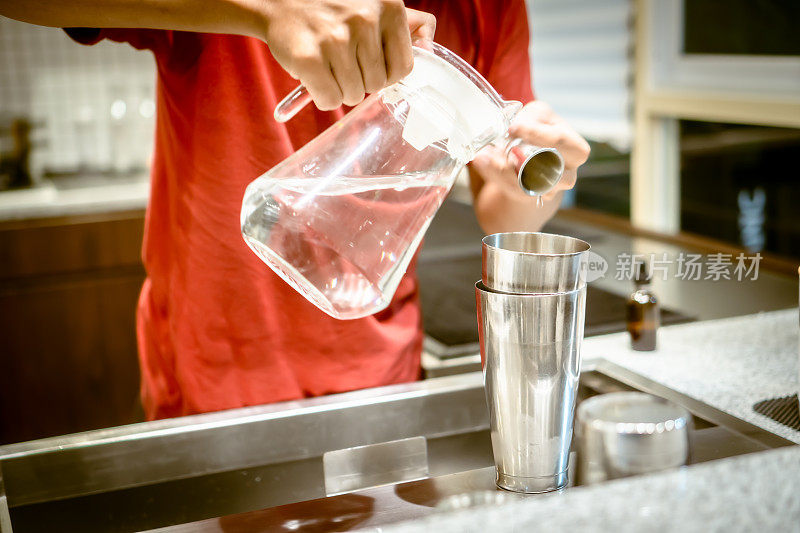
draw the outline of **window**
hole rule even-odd
[[[728,170],[741,177],[745,168],[732,151],[717,161],[686,152],[693,142],[709,143],[713,131],[725,138],[752,135],[760,139],[761,152],[770,153],[777,149],[769,138],[794,135],[779,128],[800,128],[800,43],[797,38],[797,15],[800,5],[796,0],[637,0],[636,32],[635,135],[631,179],[631,221],[638,227],[669,233],[683,229],[716,236],[732,242],[741,241],[736,222],[718,227],[699,222],[692,206],[697,194],[740,195]],[[776,186],[768,175],[751,172],[752,179],[762,180],[761,189],[750,187],[751,203],[760,204],[762,189],[767,195],[765,209],[772,209],[767,188]],[[714,164],[725,165],[724,160],[738,169],[717,168],[696,174],[696,167]],[[693,185],[689,175],[707,184],[706,189],[682,190]],[[764,237],[764,247],[773,246],[778,236]],[[707,182],[713,174],[720,180],[713,186]],[[743,151],[754,150],[751,142]],[[707,136],[700,142],[697,136]]]
[[[683,54],[710,54],[776,56],[800,56],[800,41],[797,37],[797,25],[800,20],[800,3],[796,0],[688,0],[683,7]]]
[[[800,54],[796,35],[798,18],[791,18],[799,9],[800,2],[791,0],[641,0],[651,8],[647,30],[652,33],[652,63],[651,82],[654,86],[675,89],[701,89],[728,92],[748,91],[764,94],[800,93]],[[776,49],[782,53],[772,54]]]
[[[732,243],[753,251],[766,251],[788,256],[800,257],[800,180],[800,173],[796,166],[796,154],[800,152],[800,129],[779,128],[681,120],[680,125],[681,177],[681,229]]]

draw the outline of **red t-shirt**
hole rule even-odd
[[[238,36],[155,30],[69,30],[71,37],[88,44],[107,38],[153,51],[158,68],[157,117],[150,200],[147,210],[143,257],[148,276],[140,295],[137,326],[142,380],[142,400],[149,420],[279,401],[415,380],[419,378],[422,338],[420,306],[414,264],[409,268],[388,308],[374,316],[342,322],[326,315],[293,290],[248,249],[240,234],[239,213],[246,185],[295,151],[337,120],[344,111],[322,112],[309,106],[287,124],[276,123],[272,116],[276,104],[298,84],[273,59],[266,45],[257,39]],[[436,40],[469,61],[507,98],[526,102],[532,99],[528,51],[529,37],[524,1],[424,1],[406,1],[406,5],[437,15]]]

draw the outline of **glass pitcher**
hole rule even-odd
[[[250,248],[283,279],[324,312],[337,319],[353,319],[368,316],[387,307],[430,222],[449,191],[460,169],[484,146],[505,134],[521,103],[503,100],[482,76],[459,57],[440,45],[430,42],[431,50],[414,47],[414,67],[408,77],[371,95],[331,127],[247,187],[241,213],[242,234]],[[308,101],[300,87],[276,109],[276,117],[288,118]]]

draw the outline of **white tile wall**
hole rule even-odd
[[[32,156],[32,166],[35,172],[71,172],[83,169],[125,171],[147,166],[152,147],[155,71],[154,59],[149,52],[136,50],[125,44],[102,42],[91,47],[76,44],[60,29],[35,26],[0,17],[0,121],[7,121],[14,117],[28,117],[36,126],[32,135],[36,144]]]

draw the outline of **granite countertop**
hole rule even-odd
[[[384,527],[380,531],[423,532],[553,531],[555,527],[570,531],[719,531],[800,531],[800,445],[710,462],[671,471],[619,480],[595,486],[572,488],[562,493],[536,496],[494,507],[485,507],[435,515],[427,519]],[[796,393],[800,387],[798,332],[798,308],[662,328],[657,352],[641,353],[630,350],[626,332],[586,339],[583,348],[584,361],[603,358],[670,387],[680,392],[800,444],[800,433],[754,412],[751,407],[756,401]]]

